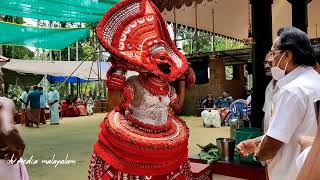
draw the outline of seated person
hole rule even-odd
[[[220,113],[221,119],[223,124],[227,122],[229,118],[230,110],[230,105],[232,104],[233,100],[233,99],[230,95],[228,91],[223,91],[222,94],[223,95],[217,98],[215,105],[218,109]]]
[[[215,101],[212,95],[212,94],[209,93],[207,96],[207,97],[202,103],[202,105],[204,109],[209,108],[210,109],[215,108]]]
[[[218,110],[214,110],[215,106],[215,101],[212,95],[209,93],[207,97],[202,103],[204,109],[201,113],[202,118],[203,120],[203,124],[204,126],[207,125],[215,127],[220,127],[221,125],[221,119],[220,114]]]
[[[251,98],[252,90],[248,90],[248,96],[246,100],[246,103],[248,107],[247,108],[247,112],[249,119],[251,116],[251,104],[252,96]]]
[[[66,112],[66,116],[69,117],[75,117],[79,116],[80,113],[79,112],[77,108],[73,102],[72,99],[71,95],[67,95],[69,96],[66,98],[67,109]]]
[[[84,106],[80,97],[76,97],[75,99],[75,103],[76,107],[78,110],[80,115],[82,116],[86,116],[87,114],[87,110],[85,106]]]
[[[231,103],[232,105],[233,99],[229,94],[227,91],[223,91],[222,93],[222,97],[221,95],[217,100],[215,104],[217,108],[230,108]]]

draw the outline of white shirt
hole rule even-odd
[[[271,111],[271,119],[268,130],[266,134],[270,137],[274,138],[284,143],[275,156],[268,164],[268,172],[270,180],[295,180],[298,174],[298,170],[295,163],[301,151],[298,143],[298,139],[303,136],[316,136],[317,125],[314,107],[314,100],[319,99],[320,97],[320,75],[311,67],[304,67],[300,66],[288,74],[277,82],[273,95],[273,101],[274,107]]]
[[[265,100],[263,108],[264,114],[265,112],[264,117],[264,133],[266,133],[268,129],[270,120],[271,118],[272,101],[272,93],[275,87],[274,84],[274,80],[271,80],[268,85],[265,92]]]
[[[28,98],[28,93],[25,91],[24,91],[19,98],[20,100],[21,98],[24,102],[27,102]],[[21,104],[21,108],[23,109],[27,108],[26,107],[25,103],[22,102]]]
[[[250,104],[252,99],[251,95],[249,95],[246,100],[246,104],[249,105]]]
[[[301,169],[310,151],[312,146],[310,146],[304,150],[298,157],[296,161],[296,165],[297,165],[298,172],[300,172]]]

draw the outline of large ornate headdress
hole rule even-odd
[[[160,13],[153,3],[149,0],[123,0],[110,9],[104,16],[97,27],[97,31],[98,37],[101,43],[112,55],[121,64],[126,64],[123,67],[129,70],[134,70],[142,72],[151,72],[165,80],[169,81],[173,81],[177,78],[185,73],[188,67],[187,59],[175,46],[171,39],[164,20]]]

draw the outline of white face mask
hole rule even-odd
[[[271,70],[272,75],[273,79],[278,81],[285,76],[285,72],[288,64],[288,62],[287,62],[284,70],[280,69],[279,66],[279,65],[283,58],[285,54],[285,53],[283,54],[282,55],[276,67],[272,67]]]

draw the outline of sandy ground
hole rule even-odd
[[[97,134],[99,131],[99,124],[105,115],[103,114],[94,114],[96,115],[83,117],[69,118],[63,118],[60,125],[56,126],[45,125],[41,125],[40,128],[27,128],[17,124],[17,126],[26,144],[26,149],[23,157],[27,165],[28,172],[31,180],[67,180],[71,179],[82,180],[86,180],[90,156],[92,152],[92,145],[97,141]],[[215,139],[219,137],[229,137],[229,127],[215,128],[206,128],[202,127],[202,120],[198,117],[182,117],[186,122],[190,128],[189,151],[190,155],[198,153],[200,150],[195,144],[207,144],[211,142],[215,143]],[[67,165],[45,164],[52,160],[75,160],[75,163],[71,162]]]

